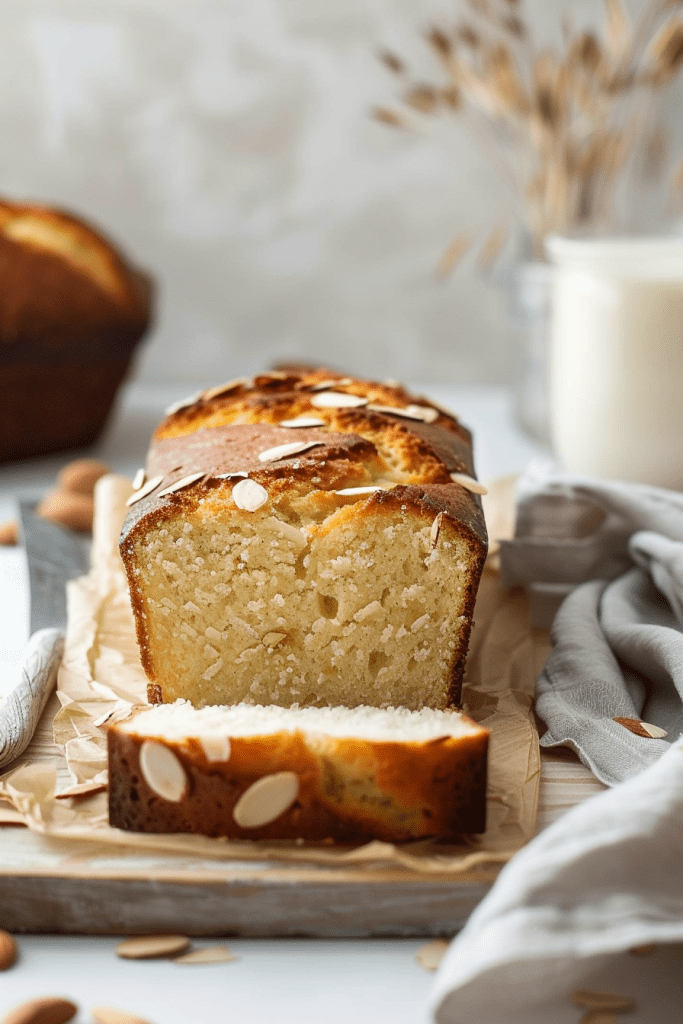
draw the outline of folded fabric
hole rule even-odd
[[[674,743],[657,762],[627,782],[578,805],[533,840],[506,865],[486,899],[480,904],[448,951],[438,973],[430,1004],[437,1024],[545,1024],[551,1019],[574,1020],[567,997],[613,953],[651,943],[681,942],[683,936],[683,742]],[[566,1016],[548,1018],[553,1001],[567,1005]]]
[[[550,625],[563,598],[578,584],[593,579],[610,580],[623,573],[633,565],[628,549],[630,538],[643,529],[683,543],[683,494],[643,485],[575,477],[555,472],[551,465],[535,462],[518,481],[516,531],[515,540],[502,542],[501,561],[502,580],[505,585],[523,584],[530,589],[532,625]]]
[[[637,945],[683,940],[683,707],[683,495],[645,486],[574,478],[534,466],[519,482],[516,537],[502,545],[501,564],[505,584],[527,586],[535,625],[552,622],[552,651],[537,683],[537,712],[548,727],[540,742],[545,746],[568,745],[611,789],[579,805],[538,836],[510,862],[450,948],[437,976],[431,1005],[438,1024],[525,1024],[548,1019],[542,1008],[554,994],[564,997],[610,955]],[[636,734],[615,718],[656,725],[667,733],[665,739]]]
[[[548,727],[540,742],[545,747],[564,745],[572,747],[600,780],[611,786],[632,776],[658,759],[683,729],[683,495],[646,486],[579,479],[531,470],[520,482],[516,537],[502,546],[501,561],[504,581],[509,585],[522,583],[531,589],[536,624],[549,617],[563,597],[551,631],[553,650],[537,683],[537,713]],[[632,729],[641,720],[666,732],[665,740],[636,734],[615,719],[627,719]]]

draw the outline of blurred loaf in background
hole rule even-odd
[[[0,453],[0,463],[93,444],[103,428],[118,388],[129,369],[134,350],[150,324],[153,289],[150,277],[133,267],[110,240],[84,221],[57,209],[0,200]]]

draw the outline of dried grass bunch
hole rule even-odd
[[[650,0],[634,20],[621,0],[605,0],[604,32],[574,31],[564,16],[561,49],[536,46],[520,0],[464,0],[465,14],[452,31],[433,27],[425,37],[443,72],[440,84],[411,81],[404,61],[385,50],[379,57],[394,75],[405,80],[399,109],[378,108],[374,113],[379,120],[395,127],[414,128],[427,116],[448,113],[464,118],[476,139],[511,183],[537,256],[543,253],[543,239],[549,232],[594,231],[615,228],[615,195],[629,170],[651,183],[669,178],[672,195],[683,191],[683,160],[672,171],[666,135],[660,124],[653,127],[653,102],[660,90],[672,82],[683,68],[683,0]],[[496,227],[480,251],[480,261],[491,263],[505,243],[506,231]],[[457,238],[443,257],[440,269],[448,272],[469,247],[469,239]]]

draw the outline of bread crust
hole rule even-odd
[[[318,489],[321,503],[329,491],[369,483],[388,464],[394,466],[404,482],[349,503],[335,519],[336,526],[347,520],[361,530],[365,519],[381,515],[412,519],[416,527],[431,526],[437,516],[444,537],[458,538],[467,547],[469,572],[464,596],[462,642],[454,654],[444,685],[446,707],[460,704],[463,672],[477,587],[486,555],[487,537],[480,497],[451,479],[451,473],[474,476],[470,433],[453,417],[397,387],[319,372],[263,374],[249,382],[235,382],[195,397],[160,423],[148,456],[147,476],[163,478],[153,492],[133,505],[122,529],[120,551],[127,571],[141,657],[150,682],[148,698],[152,703],[174,698],[163,693],[150,642],[143,584],[138,570],[136,544],[164,522],[233,507],[232,490],[238,478],[228,474],[242,473],[266,488],[272,506],[298,488]],[[312,400],[327,381],[331,390],[356,395],[385,408],[319,408]],[[315,445],[308,450],[269,464],[259,461],[259,452],[294,441]],[[204,476],[186,488],[159,498],[159,493],[187,475],[204,472]],[[281,421],[313,415],[325,425],[292,429],[280,426]],[[403,417],[401,411],[416,405],[435,419],[429,423]]]
[[[382,742],[353,738],[317,737],[313,747],[303,732],[280,732],[268,736],[231,737],[229,761],[209,761],[198,739],[174,742],[164,737],[149,737],[171,749],[183,766],[188,782],[186,792],[178,803],[161,798],[148,786],[140,767],[140,751],[145,738],[127,733],[122,722],[108,729],[110,825],[129,831],[191,833],[230,839],[332,841],[350,844],[375,839],[396,842],[428,837],[484,832],[488,731],[478,726],[472,735],[442,737],[425,742]],[[295,802],[272,822],[256,828],[241,828],[232,815],[239,797],[258,779],[284,771],[297,773],[300,791]]]

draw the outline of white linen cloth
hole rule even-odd
[[[531,1024],[550,993],[567,994],[607,956],[641,944],[683,941],[683,632],[683,495],[650,487],[573,478],[534,468],[519,483],[516,539],[502,546],[504,582],[529,586],[535,622],[547,620],[565,595],[551,632],[553,649],[537,684],[537,710],[548,726],[542,745],[570,745],[597,776],[613,788],[575,807],[514,857],[451,946],[437,976],[431,1005],[437,1024]],[[618,716],[643,720],[667,729],[666,740],[637,736],[612,720]]]

